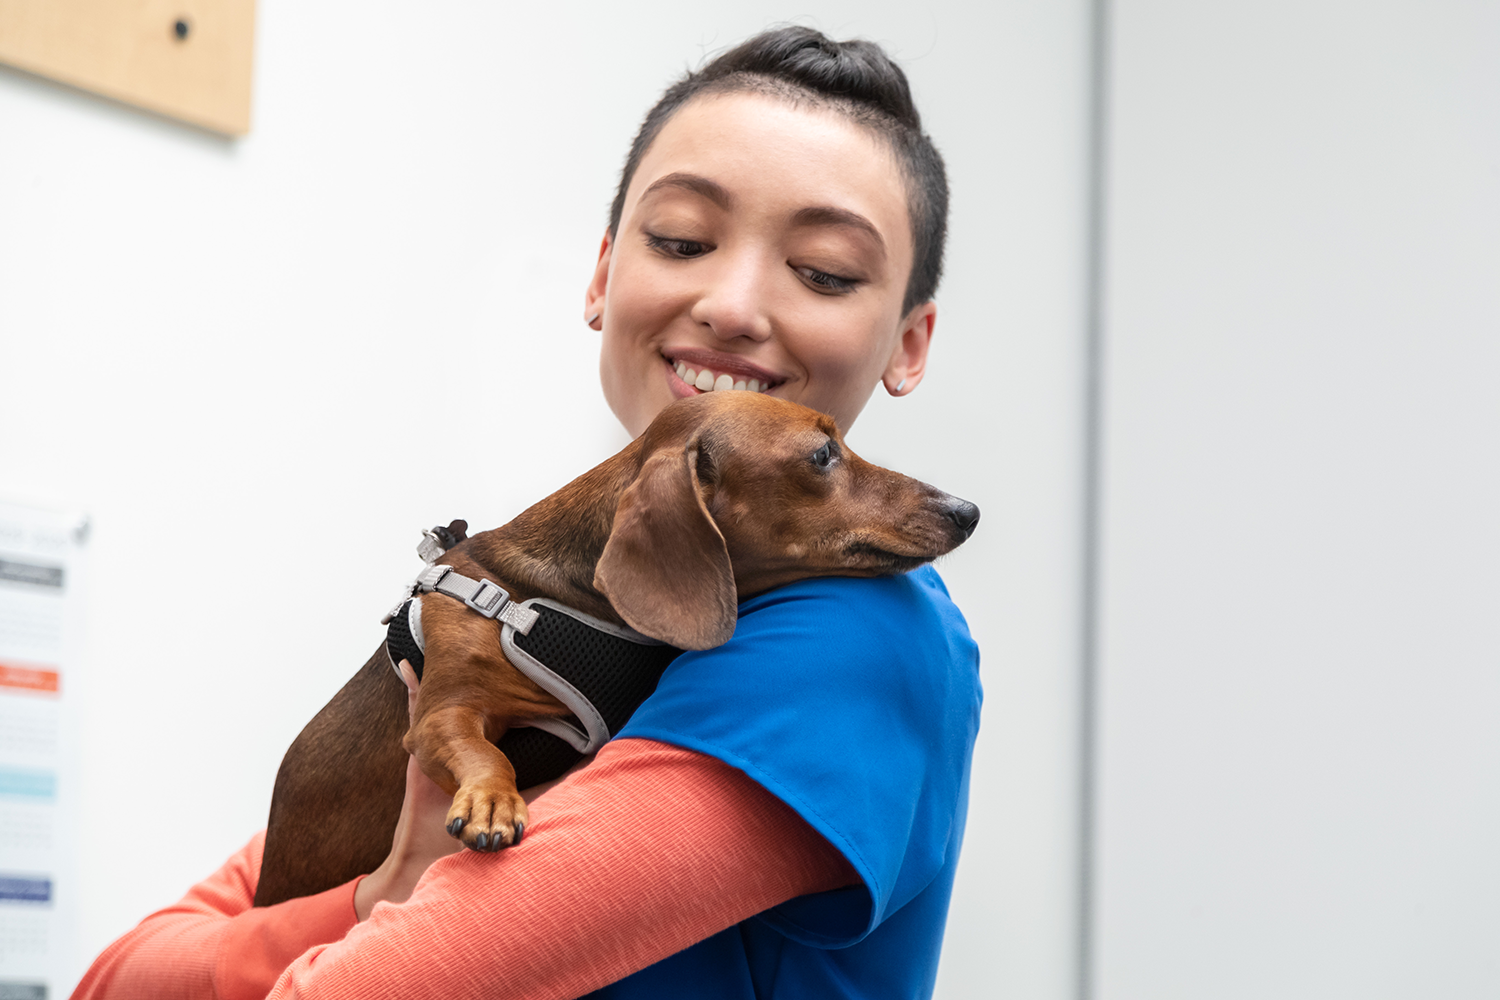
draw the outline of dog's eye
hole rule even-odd
[[[827,442],[822,447],[812,454],[811,460],[819,469],[825,469],[830,466],[835,456],[832,446],[832,442]]]

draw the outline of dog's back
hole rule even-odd
[[[284,757],[275,782],[260,877],[254,905],[265,906],[327,890],[376,869],[388,854],[402,804],[408,755],[401,742],[408,725],[407,691],[394,673],[384,644],[298,735]]]

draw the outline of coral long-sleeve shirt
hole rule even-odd
[[[524,843],[494,855],[464,852],[436,861],[404,904],[378,903],[367,922],[358,923],[352,901],[357,880],[319,894],[260,909],[252,907],[265,836],[261,833],[175,905],[153,914],[99,955],[73,995],[76,1000],[244,1000],[265,997],[352,998],[383,996],[572,998],[608,984],[794,896],[844,887],[860,880],[843,856],[790,808],[746,775],[714,758],[650,740],[624,739],[607,744],[593,763],[534,801]]]

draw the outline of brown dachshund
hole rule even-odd
[[[970,536],[980,515],[976,506],[859,459],[844,444],[831,418],[795,404],[753,392],[708,393],[672,404],[626,449],[498,529],[477,534],[445,552],[440,562],[467,576],[497,581],[517,602],[541,595],[683,649],[707,649],[725,642],[734,631],[738,601],[784,584],[817,576],[879,576],[904,572],[952,550]],[[405,692],[383,647],[297,738],[283,762],[274,790],[257,906],[324,890],[377,867],[387,852],[402,802],[405,756],[409,750],[426,774],[454,797],[448,828],[468,846],[494,850],[515,841],[528,816],[511,763],[495,744],[511,725],[568,714],[568,709],[505,659],[498,625],[451,597],[431,593],[422,599],[421,626],[426,638],[425,669],[409,731]]]

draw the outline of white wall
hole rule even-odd
[[[1495,997],[1500,982],[1500,524],[1500,6],[1456,0],[1387,0],[1206,4],[1174,0],[1125,0],[1115,5],[1109,170],[1106,449],[1095,996],[1103,1000]]]
[[[80,506],[93,514],[90,672],[79,691],[85,723],[81,951],[87,956],[212,869],[263,823],[272,780],[285,745],[381,640],[378,618],[413,568],[416,530],[459,515],[478,527],[497,524],[624,443],[597,391],[595,338],[581,323],[581,298],[627,139],[663,84],[703,54],[786,17],[887,43],[906,65],[954,182],[952,238],[931,376],[913,398],[874,403],[850,438],[856,449],[982,504],[983,527],[943,569],[983,648],[986,700],[967,847],[939,986],[944,997],[1063,997],[1071,989],[1074,939],[1078,465],[1087,22],[1083,3],[811,3],[375,6],[266,0],[260,6],[253,133],[232,143],[6,70],[0,81],[0,496]],[[422,415],[432,393],[458,395],[493,415],[501,432],[483,437]],[[308,596],[296,581],[309,562],[339,575],[340,587]],[[504,447],[529,444],[521,465]]]

